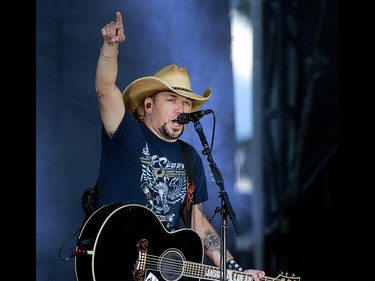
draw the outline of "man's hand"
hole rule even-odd
[[[122,16],[120,12],[116,12],[116,22],[112,21],[103,27],[101,30],[102,35],[104,39],[108,45],[111,45],[115,43],[119,43],[123,42],[126,38],[123,25]]]
[[[254,281],[259,281],[265,276],[265,272],[260,270],[248,269],[243,272],[251,275],[254,277]]]

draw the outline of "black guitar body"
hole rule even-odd
[[[172,232],[167,231],[153,212],[144,206],[133,204],[128,205],[120,204],[111,204],[98,209],[87,221],[80,232],[78,240],[77,249],[84,249],[85,252],[76,256],[75,263],[76,278],[80,281],[86,281],[133,280],[133,270],[139,254],[137,245],[143,238],[148,241],[148,256],[152,256],[161,257],[165,256],[169,259],[179,259],[194,262],[201,264],[204,256],[202,243],[199,236],[194,230],[188,229],[182,229]],[[160,280],[196,280],[196,279],[173,274],[168,275],[168,271],[163,273],[163,263],[157,268],[151,272]],[[150,272],[148,268],[145,277]]]

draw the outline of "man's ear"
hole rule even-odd
[[[146,99],[145,97],[144,104],[145,112],[148,114],[152,113],[151,112],[153,100],[149,97],[147,97]]]

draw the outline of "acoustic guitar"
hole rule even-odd
[[[107,281],[111,280],[152,281],[159,281],[163,280],[172,281],[185,281],[198,279],[218,281],[222,280],[222,271],[219,267],[203,264],[204,250],[201,239],[195,231],[189,228],[185,228],[170,232],[166,230],[154,212],[146,207],[135,204],[109,204],[98,209],[90,216],[83,226],[79,234],[76,250],[80,253],[75,258],[75,272],[77,281]],[[249,274],[227,269],[227,281],[250,281],[254,278]],[[286,281],[300,281],[299,277],[280,275],[275,278],[264,277],[260,280],[267,281],[279,280]]]

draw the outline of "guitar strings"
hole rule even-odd
[[[146,264],[151,269],[164,272],[164,273],[175,274],[191,277],[199,278],[203,278],[207,280],[219,280],[219,278],[213,278],[207,277],[206,272],[211,269],[213,271],[218,271],[217,267],[190,262],[167,258],[163,258],[161,263],[160,256],[147,255]],[[238,276],[250,277],[250,281],[254,278],[249,274],[231,270],[227,270],[232,273],[232,278],[229,280],[239,280]],[[276,281],[280,279],[274,278],[265,276],[261,278],[260,277],[260,281]],[[300,278],[294,277],[284,277],[287,278],[292,278],[290,279],[281,279],[284,280],[300,280]],[[247,280],[246,278],[240,280]],[[187,265],[184,268],[184,264]]]
[[[218,271],[217,267],[213,266],[205,265],[192,262],[185,261],[167,258],[160,259],[160,256],[147,255],[146,264],[148,268],[155,270],[161,271],[162,273],[175,274],[186,276],[201,278],[204,278],[208,280],[219,280],[220,276],[214,275],[218,277],[210,279],[207,274],[210,270],[214,272]],[[229,270],[232,274],[231,280],[239,280],[237,276],[244,276],[250,277],[249,281],[253,280],[252,276],[246,273]],[[276,279],[264,277],[259,280],[266,281],[271,281]],[[246,279],[240,279],[245,281]]]
[[[156,256],[148,255],[147,257],[146,264],[152,266],[152,269],[158,270],[164,272],[164,273],[184,275],[187,276],[200,276],[199,278],[203,277],[206,271],[202,269],[204,266],[200,264],[173,259],[167,258],[160,259],[160,257]]]
[[[146,264],[150,265],[151,268],[157,270],[162,270],[163,272],[174,273],[182,273],[183,263],[182,261],[173,259],[166,258],[160,259],[160,258],[156,256],[148,255],[147,257]]]

